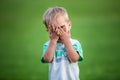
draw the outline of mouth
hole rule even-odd
[[[59,36],[58,42],[61,42],[61,40]]]

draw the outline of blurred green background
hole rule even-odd
[[[72,23],[72,28],[71,30],[72,38],[78,39],[81,42],[84,53],[84,61],[80,63],[79,62],[80,72],[80,76],[81,80],[120,80],[120,25],[120,1],[118,0],[73,0],[58,0],[5,0],[0,0],[0,80],[48,80],[48,64],[41,64],[40,60],[42,53],[42,47],[45,42],[49,40],[48,35],[44,26],[42,22],[42,16],[45,10],[50,7],[55,6],[61,6],[66,8],[68,12],[70,19]]]

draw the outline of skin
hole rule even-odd
[[[57,18],[58,19],[53,20],[50,25],[49,25],[47,30],[50,38],[50,43],[47,50],[46,51],[44,56],[44,60],[49,63],[51,63],[52,62],[55,50],[57,41],[61,42],[63,45],[64,43],[64,45],[66,49],[66,53],[68,57],[70,62],[75,62],[79,59],[79,55],[78,54],[74,49],[72,46],[72,44],[70,40],[70,33],[71,23],[64,20],[66,19],[64,17],[59,15]]]

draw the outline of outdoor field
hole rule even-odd
[[[0,0],[0,80],[48,80],[48,64],[44,64],[40,62],[41,56],[42,56],[43,46],[44,43],[49,40],[49,38],[44,25],[42,22],[42,18],[43,14],[47,8],[55,6],[61,6],[67,9],[70,19],[72,23],[71,33],[71,37],[76,39],[79,40],[82,45],[83,50],[84,54],[84,59],[83,61],[79,63],[80,73],[80,79],[83,80],[120,80],[120,1],[118,0],[64,0]]]

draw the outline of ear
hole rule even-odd
[[[71,30],[72,23],[71,25],[71,21],[70,22],[69,20],[68,25]]]

